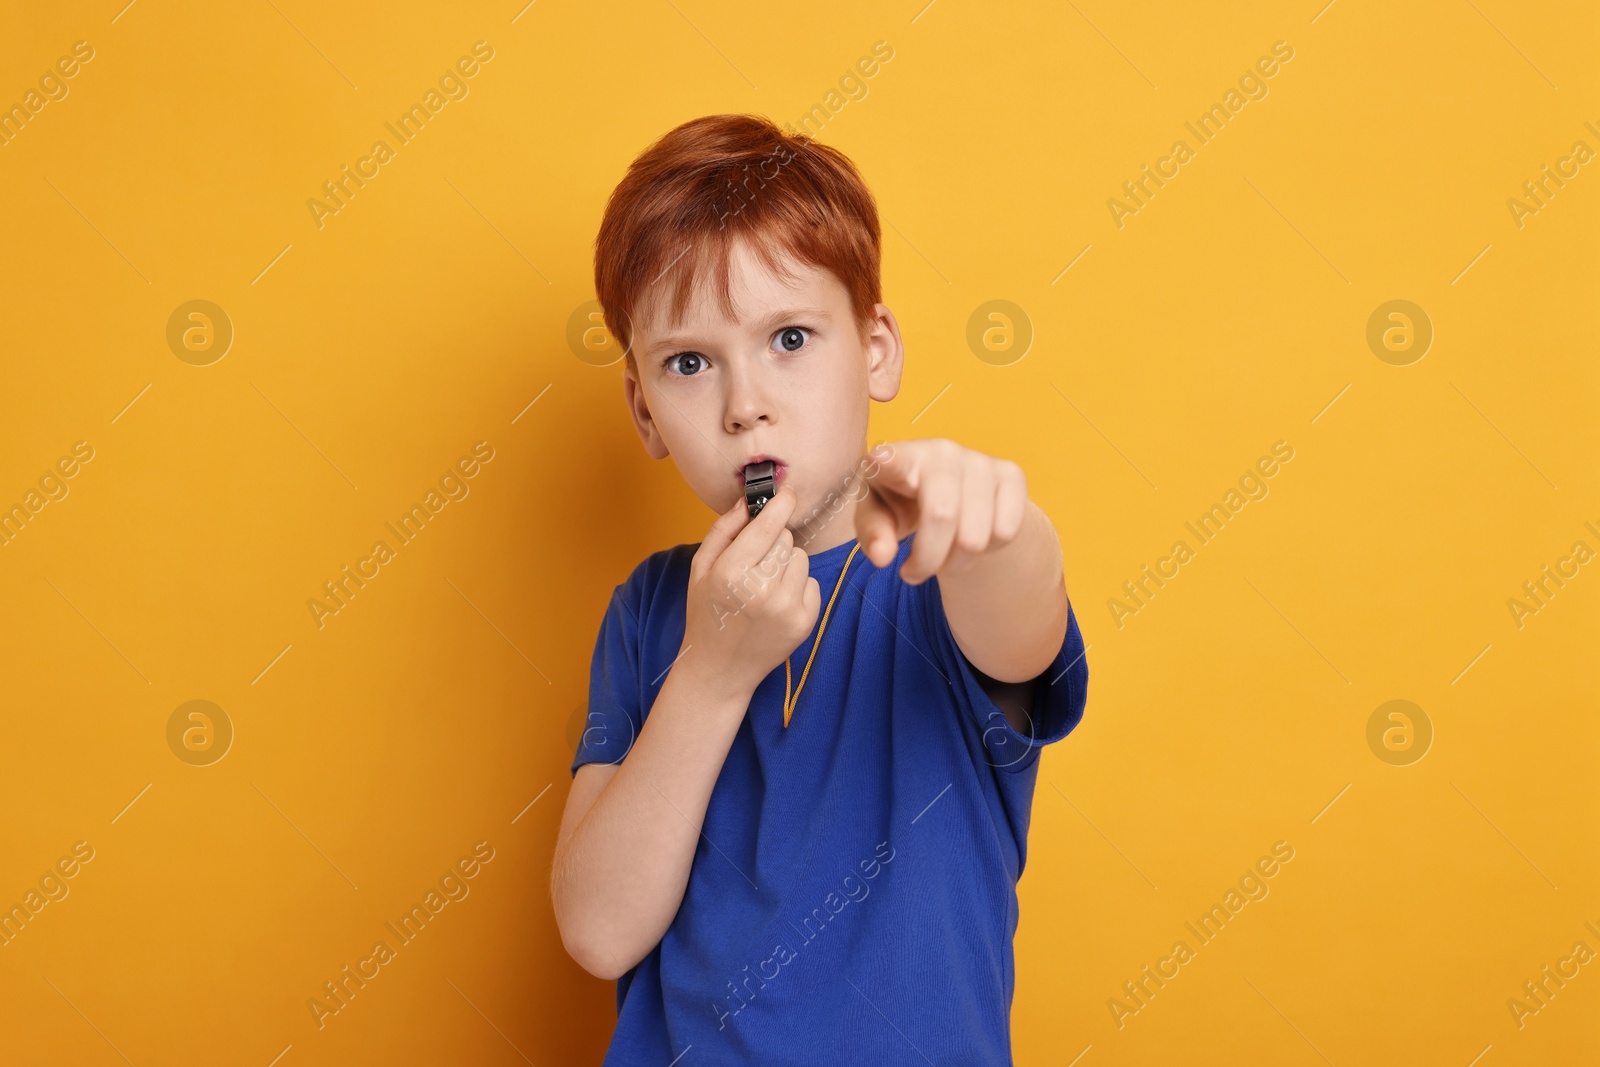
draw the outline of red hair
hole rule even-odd
[[[672,272],[669,323],[680,323],[698,280],[714,270],[715,290],[725,313],[732,318],[729,255],[734,238],[744,238],[769,269],[784,274],[778,255],[784,250],[800,261],[832,273],[848,290],[857,326],[863,330],[881,296],[880,267],[881,236],[875,201],[861,176],[844,152],[801,135],[787,133],[765,118],[744,113],[705,116],[680,125],[643,150],[610,196],[595,243],[595,289],[610,333],[626,350],[628,365],[637,369],[632,350],[631,318],[647,290]]]

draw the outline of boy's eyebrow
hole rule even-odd
[[[826,317],[828,313],[824,309],[812,306],[798,306],[778,309],[770,313],[761,322],[762,326],[775,327],[783,322],[804,317]]]
[[[783,323],[792,321],[799,318],[812,317],[826,318],[828,314],[826,310],[815,306],[795,306],[776,309],[754,321],[753,325],[765,329],[771,329]],[[669,348],[691,346],[699,339],[695,334],[679,332],[657,339],[649,343],[646,348],[647,355]]]

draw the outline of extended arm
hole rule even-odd
[[[914,585],[937,575],[947,621],[958,648],[976,671],[981,685],[1015,727],[1022,730],[1031,710],[1035,679],[1047,669],[1066,638],[1069,615],[1060,544],[1048,517],[1028,496],[1025,474],[1017,463],[984,455],[944,438],[900,442],[880,452],[867,478],[870,489],[855,514],[858,535],[870,560],[880,567],[890,564],[899,539],[915,529],[918,538],[900,574]]]
[[[1012,542],[990,550],[960,570],[939,575],[938,580],[949,626],[960,650],[980,673],[1002,683],[1027,683],[1046,670],[1066,639],[1068,606],[1060,544],[1049,518],[1029,499],[1020,531]]]

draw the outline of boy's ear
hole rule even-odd
[[[868,363],[868,391],[871,399],[883,402],[891,400],[897,395],[900,387],[904,361],[904,348],[896,317],[885,304],[875,304],[873,317],[867,327],[865,344]]]
[[[623,382],[626,403],[638,433],[648,455],[654,459],[665,459],[669,453],[659,433],[644,396],[644,392],[636,371],[631,365],[624,369]]]

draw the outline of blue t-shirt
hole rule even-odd
[[[1023,869],[1040,747],[1063,738],[1082,719],[1088,676],[1082,637],[1072,612],[1058,657],[1037,683],[1030,731],[1018,733],[984,691],[947,625],[937,577],[910,586],[897,575],[915,539],[911,534],[890,566],[879,570],[859,551],[850,565],[804,688],[784,727],[785,670],[781,664],[757,687],[713,788],[682,904],[659,944],[617,983],[618,1019],[605,1067],[732,1064],[1009,1064],[1017,881]],[[680,545],[652,554],[614,591],[593,652],[588,721],[570,770],[590,762],[617,763],[626,755],[682,646],[689,565],[698,545]],[[825,605],[856,540],[809,556]],[[790,657],[796,686],[811,651],[816,629]]]

